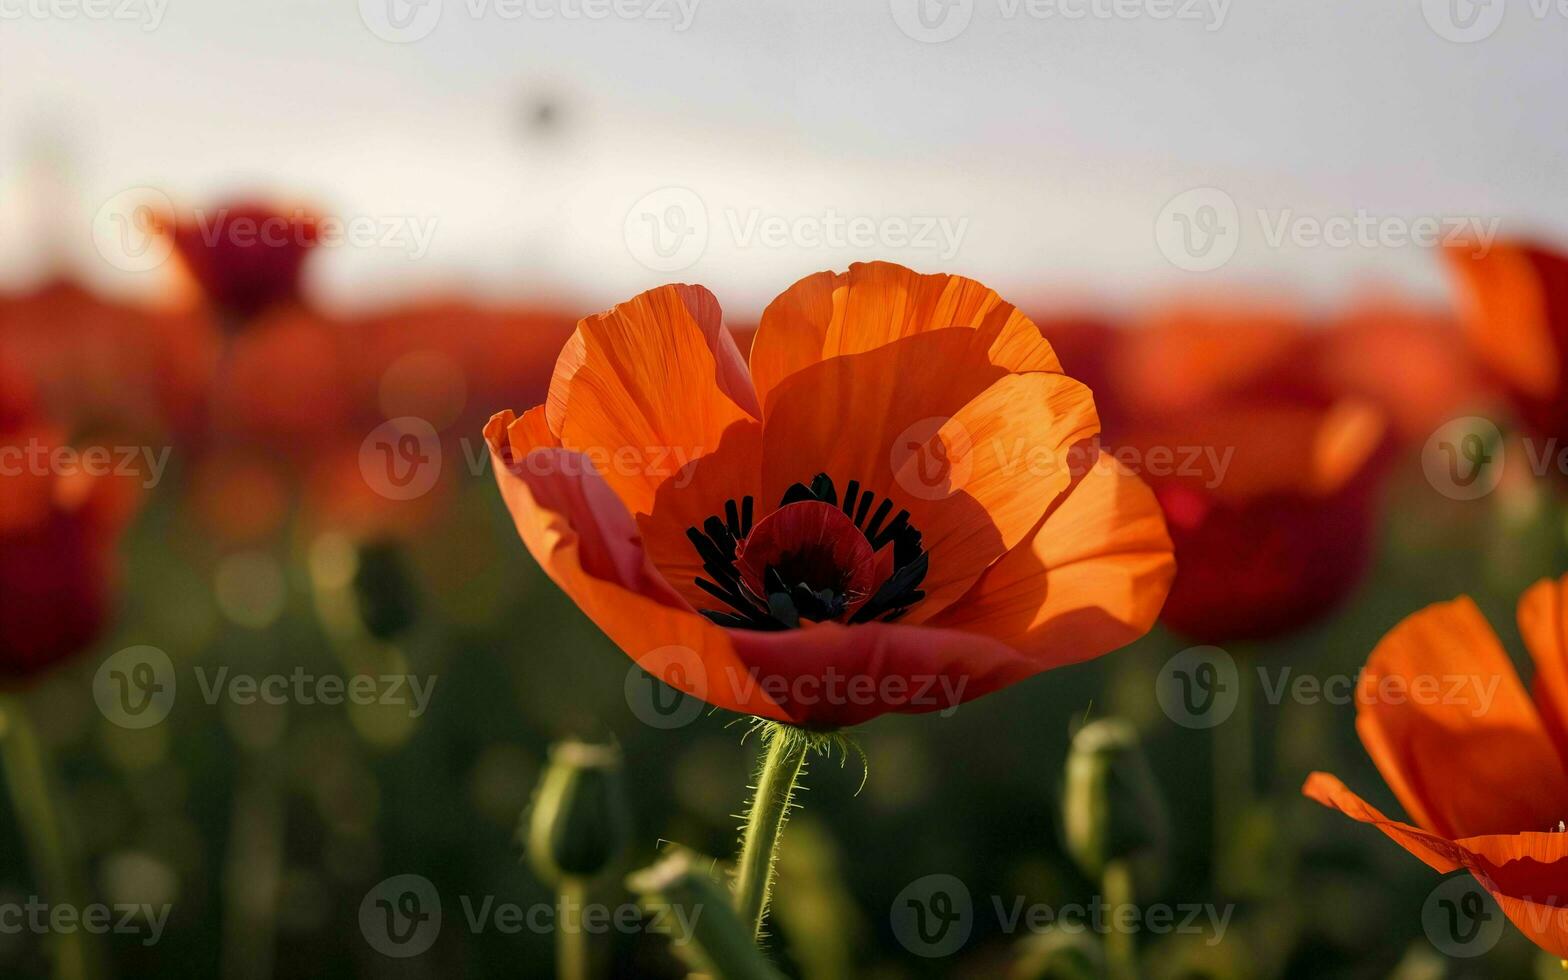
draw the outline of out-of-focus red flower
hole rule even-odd
[[[1439,309],[1427,308],[1389,296],[1371,296],[1353,305],[1317,336],[1318,364],[1326,389],[1376,402],[1388,414],[1393,434],[1401,444],[1420,446],[1440,425],[1490,402],[1495,394],[1471,356],[1455,318]]]
[[[1274,637],[1301,628],[1332,609],[1354,590],[1368,564],[1373,540],[1375,503],[1387,427],[1386,416],[1372,401],[1332,391],[1315,371],[1312,353],[1318,337],[1289,311],[1222,304],[1172,306],[1101,340],[1108,388],[1102,412],[1105,448],[1149,482],[1164,511],[1177,558],[1177,574],[1161,618],[1169,627],[1199,642],[1221,643]]]
[[[1444,257],[1457,285],[1459,317],[1474,352],[1511,395],[1525,428],[1542,437],[1568,436],[1568,333],[1568,256],[1532,241],[1497,242],[1487,250],[1461,244],[1445,250]]]
[[[57,280],[30,291],[0,297],[0,356],[30,377],[51,415],[78,430],[114,433],[145,441],[162,441],[194,432],[200,424],[207,383],[217,358],[218,338],[212,322],[199,311],[134,305],[109,301],[71,282]]]
[[[41,418],[26,393],[27,382],[16,370],[0,363],[0,460],[0,683],[16,683],[88,648],[100,634],[107,620],[113,591],[113,550],[119,534],[132,513],[139,494],[138,484],[84,464],[59,431]]]
[[[277,305],[299,302],[301,273],[307,254],[319,243],[319,219],[305,209],[281,207],[252,200],[239,200],[165,222],[179,258],[206,300],[233,323],[244,322]]]
[[[194,508],[209,530],[227,540],[249,541],[277,530],[288,516],[290,500],[300,501],[308,525],[364,537],[406,534],[429,524],[462,479],[477,478],[490,461],[488,451],[473,434],[482,423],[483,406],[520,398],[543,400],[557,351],[572,331],[575,320],[545,307],[491,307],[443,299],[335,319],[299,306],[279,308],[254,319],[246,330],[232,337],[211,389],[211,443],[196,469]],[[401,443],[382,427],[406,423],[417,438],[412,465],[437,468],[438,478],[412,496],[386,473],[385,467],[404,468],[404,459],[383,460],[378,442]]]

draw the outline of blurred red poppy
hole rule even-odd
[[[1222,643],[1280,636],[1311,623],[1352,593],[1369,562],[1374,534],[1374,508],[1387,426],[1384,413],[1369,400],[1332,392],[1313,368],[1314,345],[1321,341],[1293,312],[1261,306],[1203,303],[1168,306],[1100,341],[1107,387],[1103,445],[1150,484],[1162,506],[1176,551],[1178,572],[1161,618],[1172,629],[1198,642]]]
[[[1542,245],[1524,241],[1504,241],[1483,250],[1468,244],[1445,249],[1444,256],[1457,286],[1459,317],[1473,350],[1510,395],[1528,432],[1546,438],[1568,436],[1568,302],[1568,256]]]
[[[236,200],[176,218],[164,217],[165,231],[172,239],[178,257],[207,302],[218,310],[230,327],[245,322],[275,306],[301,301],[301,273],[308,254],[319,242],[319,218],[303,208],[278,206],[254,200]]]
[[[31,379],[51,415],[79,431],[109,432],[147,442],[161,442],[195,433],[200,428],[207,383],[217,358],[218,340],[212,321],[199,311],[114,302],[69,281],[55,280],[25,292],[0,296],[0,356]]]
[[[130,518],[141,490],[136,482],[102,467],[65,441],[61,432],[42,418],[26,392],[28,383],[19,373],[0,362],[0,527],[0,680],[14,684],[87,649],[100,634],[109,616],[113,590],[113,554],[118,535]]]

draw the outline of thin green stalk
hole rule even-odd
[[[587,886],[583,878],[565,875],[560,881],[559,890],[560,911],[556,930],[557,972],[559,980],[587,980],[589,973],[589,952],[582,917],[587,898]]]
[[[1231,895],[1244,894],[1251,885],[1246,879],[1244,846],[1250,846],[1249,823],[1255,793],[1254,734],[1248,669],[1238,671],[1238,697],[1231,719],[1211,729],[1213,756],[1212,859],[1214,863],[1214,883],[1221,893]]]
[[[1117,913],[1120,907],[1133,904],[1135,900],[1135,892],[1133,874],[1130,864],[1125,860],[1114,860],[1106,865],[1102,878],[1102,899],[1106,906],[1109,922],[1105,938],[1105,946],[1108,974],[1111,980],[1137,980],[1139,975],[1135,931],[1122,928],[1118,925],[1124,917]]]
[[[77,851],[75,834],[63,811],[57,807],[48,760],[22,700],[14,695],[0,695],[0,754],[3,758],[6,784],[26,842],[42,896],[52,907],[69,906],[80,912],[85,905],[87,890]],[[82,929],[51,935],[54,976],[60,980],[81,980],[98,974],[98,953],[89,934]]]
[[[735,894],[737,910],[742,922],[750,928],[754,937],[760,937],[769,902],[781,835],[796,784],[803,770],[809,741],[805,734],[780,725],[774,725],[766,729],[767,751],[759,768],[755,791],[748,815],[736,871]]]

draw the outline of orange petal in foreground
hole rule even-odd
[[[1537,666],[1535,692],[1527,692],[1490,625],[1468,597],[1433,605],[1403,620],[1374,650],[1357,690],[1357,731],[1382,776],[1409,816],[1409,823],[1389,819],[1326,773],[1312,773],[1303,790],[1308,797],[1377,829],[1443,874],[1461,868],[1470,871],[1526,936],[1555,956],[1568,958],[1568,740],[1561,726],[1568,704],[1563,684],[1565,579],[1540,581],[1523,595],[1518,609],[1521,632]]]

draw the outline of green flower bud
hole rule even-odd
[[[621,783],[619,751],[613,747],[566,740],[552,748],[548,765],[540,782],[526,827],[526,846],[531,863],[542,878],[554,884],[567,877],[592,877],[605,869],[620,853],[630,833]]]
[[[1132,725],[1122,719],[1101,719],[1084,726],[1074,737],[1067,757],[1063,807],[1065,849],[1085,875],[1098,880],[1110,862],[1162,852],[1166,837],[1166,816],[1163,800]]]
[[[730,890],[715,880],[707,869],[713,863],[682,848],[674,847],[656,864],[628,876],[627,887],[638,895],[651,916],[668,934],[672,949],[693,971],[728,980],[781,980],[779,976],[752,940],[751,930],[734,910]]]

